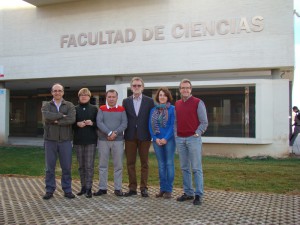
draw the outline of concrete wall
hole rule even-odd
[[[132,0],[127,1],[109,0],[83,1],[16,10],[0,10],[0,21],[1,65],[5,67],[6,75],[2,80],[11,79],[22,79],[52,77],[66,77],[92,75],[114,75],[168,73],[173,72],[216,71],[236,69],[280,68],[293,67],[293,0],[287,0],[256,0],[250,1],[246,0],[221,2],[217,0],[189,0],[185,1],[173,0],[160,1]],[[96,45],[85,44],[90,31],[91,36],[103,34],[102,44],[98,41]],[[126,28],[136,33],[135,39],[125,37]],[[148,40],[150,30],[155,33],[152,38]],[[210,34],[207,30],[214,30],[214,34]]]
[[[7,143],[8,139],[9,131],[9,103],[10,91],[6,89],[0,88],[0,101],[1,105],[0,116],[0,144],[4,144]]]

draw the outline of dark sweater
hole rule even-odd
[[[76,121],[74,125],[74,135],[73,144],[78,145],[98,144],[97,143],[97,131],[96,133],[97,128],[96,119],[98,111],[97,107],[88,103],[86,104],[80,104],[75,107],[76,111]],[[86,126],[82,128],[81,128],[77,126],[77,122],[80,122],[84,120],[90,120],[93,122],[93,126]]]

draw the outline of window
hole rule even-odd
[[[197,97],[203,100],[206,106],[209,125],[207,130],[204,136],[211,137],[240,137],[255,138],[255,86],[242,86],[238,87],[219,87],[201,88],[193,87],[192,92],[193,96]],[[174,104],[176,100],[180,99],[180,94],[178,88],[169,88],[174,99],[173,104]],[[152,98],[155,94],[157,89],[150,88],[152,89],[145,89],[143,93]],[[130,90],[128,90],[128,96],[132,94]]]
[[[203,100],[206,106],[209,126],[204,136],[219,137],[248,137],[255,138],[255,86],[246,86],[244,87],[231,87],[209,88],[193,88],[192,93],[194,96],[198,97]]]

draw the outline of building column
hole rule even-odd
[[[2,109],[0,111],[0,144],[6,144],[8,143],[9,127],[9,105],[10,93],[8,89],[3,88],[3,86],[0,82],[0,104]]]

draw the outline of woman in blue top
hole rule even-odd
[[[174,177],[174,170],[175,172],[174,163],[175,146],[174,133],[175,107],[171,105],[172,97],[170,91],[165,87],[160,87],[157,91],[155,99],[158,104],[152,109],[150,113],[149,124],[149,128],[153,143],[153,145],[158,162],[159,171],[160,187],[160,192],[155,197],[172,198],[172,193]]]

